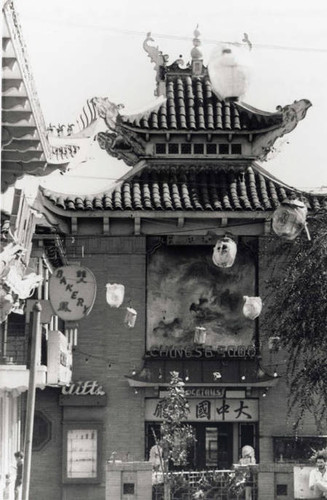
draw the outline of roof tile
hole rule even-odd
[[[195,166],[175,165],[171,166],[163,165],[157,165],[147,166],[141,171],[118,184],[115,189],[93,197],[78,195],[64,195],[42,188],[43,195],[48,201],[48,205],[71,211],[83,211],[98,210],[113,211],[150,210],[157,211],[167,210],[174,211],[178,210],[197,211],[242,211],[247,212],[267,210],[273,210],[287,197],[297,192],[292,188],[282,184],[268,175],[262,168],[255,165],[251,167],[246,163],[238,163],[230,165],[223,163],[216,165]],[[299,193],[306,196],[308,206],[316,211],[323,206],[324,196]]]

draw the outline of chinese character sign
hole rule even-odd
[[[209,400],[205,398],[203,399],[192,399],[188,401],[190,410],[188,421],[219,422],[253,422],[258,421],[258,400],[254,399],[226,399],[220,398]],[[146,420],[158,421],[163,419],[164,417],[161,399],[146,399]]]
[[[73,321],[81,319],[89,314],[93,306],[96,294],[96,283],[95,276],[88,268],[76,265],[70,265],[61,267],[56,269],[50,279],[49,288],[49,296],[52,307],[57,315],[62,319],[66,321]]]

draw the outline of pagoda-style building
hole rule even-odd
[[[304,117],[311,103],[304,99],[276,109],[273,113],[259,110],[240,101],[235,94],[221,98],[213,86],[201,53],[199,33],[196,29],[189,63],[185,65],[181,57],[173,63],[155,46],[149,33],[143,46],[154,66],[156,78],[155,101],[152,107],[134,115],[125,115],[122,106],[107,99],[93,98],[89,104],[96,119],[104,119],[108,129],[97,136],[100,147],[130,166],[130,171],[98,195],[64,195],[41,187],[39,194],[44,214],[54,226],[62,239],[69,264],[85,266],[95,274],[98,292],[92,311],[78,326],[78,340],[74,348],[73,389],[47,388],[37,394],[37,410],[49,420],[47,437],[33,456],[31,491],[48,500],[86,498],[101,500],[111,497],[105,491],[105,462],[113,457],[124,462],[148,460],[154,440],[153,431],[159,433],[163,416],[161,402],[167,391],[171,371],[177,371],[184,380],[190,407],[189,423],[193,426],[196,440],[184,468],[195,470],[228,470],[238,462],[245,444],[254,448],[257,467],[251,491],[254,499],[294,498],[292,461],[297,448],[292,426],[286,419],[287,391],[280,367],[286,355],[273,349],[259,317],[252,319],[243,311],[245,297],[261,297],[267,308],[267,284],[278,259],[284,256],[276,254],[279,238],[271,232],[271,219],[275,209],[289,199],[298,198],[311,213],[323,207],[323,198],[294,189],[277,179],[261,166],[278,138],[292,131]],[[86,381],[96,381],[106,395],[106,400],[90,395],[79,398],[77,389]],[[107,284],[125,285],[124,303],[119,308],[111,307]],[[219,265],[219,252],[228,252],[229,243],[234,247],[234,264]],[[316,434],[313,422],[306,420],[302,438]],[[48,478],[43,490],[38,480],[43,476]],[[94,448],[93,453],[87,446],[91,438]]]

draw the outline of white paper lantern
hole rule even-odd
[[[218,239],[215,246],[213,250],[213,254],[212,259],[214,264],[218,267],[225,267],[223,268],[231,267],[234,263],[237,251],[237,246],[234,240],[226,236],[224,238]]]
[[[124,285],[120,284],[112,284],[108,283],[107,285],[106,283],[106,300],[110,307],[119,308],[123,302],[124,298],[125,289]]]
[[[244,316],[252,320],[253,320],[259,316],[262,310],[262,299],[259,297],[252,297],[244,296],[243,298],[245,301],[243,308],[243,312]]]
[[[304,203],[299,200],[285,200],[278,207],[273,214],[272,221],[272,229],[277,235],[287,240],[294,240],[304,228],[306,224],[307,208]]]
[[[205,344],[206,340],[206,334],[207,336],[206,329],[207,328],[201,327],[196,327],[195,330],[194,339],[194,343],[197,344],[201,345]]]
[[[125,317],[124,322],[129,328],[133,328],[135,325],[136,320],[137,316],[137,312],[135,309],[128,307],[127,308]]]
[[[218,94],[221,99],[225,99],[236,100],[245,94],[248,84],[250,72],[250,63],[249,52],[245,49],[237,49],[236,47],[230,48],[232,47],[217,46],[213,51],[210,57],[208,65],[208,70],[211,83],[213,90]]]

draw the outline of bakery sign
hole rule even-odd
[[[94,275],[88,268],[77,265],[68,265],[56,269],[50,278],[49,287],[49,296],[52,307],[56,314],[62,319],[66,321],[74,321],[82,319],[91,312],[95,300],[96,292],[96,280]]]

